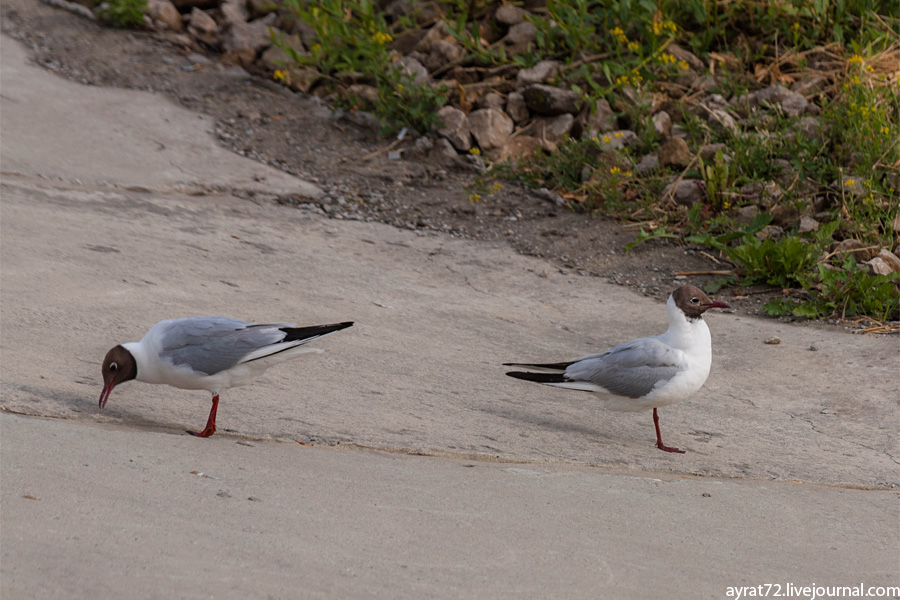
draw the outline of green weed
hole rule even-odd
[[[724,159],[722,150],[717,150],[714,160],[711,164],[707,164],[700,158],[700,170],[706,186],[708,199],[714,211],[720,212],[731,207],[732,203],[732,180],[730,166]]]
[[[812,294],[805,300],[795,300],[789,297],[772,299],[761,308],[770,315],[779,316],[789,314],[802,317],[817,318],[839,315],[843,318],[864,315],[883,321],[900,318],[900,294],[897,289],[900,284],[900,274],[896,273],[888,276],[880,275],[869,275],[866,268],[858,266],[852,255],[848,255],[843,264],[838,268],[819,263],[817,275],[804,278],[801,282],[803,288]]]
[[[147,9],[147,4],[146,0],[107,0],[108,6],[99,11],[98,16],[100,19],[114,26],[124,28],[136,27],[142,24],[144,15]]]
[[[763,213],[757,215],[753,222],[739,231],[716,236],[708,234],[689,236],[686,241],[709,246],[719,250],[737,265],[742,285],[766,284],[783,288],[798,287],[809,270],[813,268],[822,256],[827,245],[831,243],[833,234],[839,225],[836,221],[822,226],[820,230],[806,239],[796,236],[786,236],[777,240],[771,238],[759,239],[755,234],[763,229],[771,220],[771,216]]]
[[[310,46],[308,55],[298,53],[282,40],[275,39],[275,43],[287,52],[294,61],[305,66],[313,66],[329,78],[347,104],[355,107],[366,102],[350,94],[349,87],[343,84],[341,75],[351,74],[375,84],[377,95],[370,108],[382,121],[384,132],[390,132],[408,126],[426,133],[438,125],[437,111],[447,100],[447,87],[416,83],[411,76],[393,63],[394,55],[387,45],[393,40],[383,14],[371,0],[327,0],[314,4],[308,4],[298,0],[285,0],[286,5],[297,17],[313,27],[317,41]]]

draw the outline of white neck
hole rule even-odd
[[[669,327],[664,335],[672,346],[691,354],[711,357],[711,336],[707,325],[702,318],[690,320],[676,305],[674,299],[670,296],[667,303],[667,315]]]
[[[121,344],[123,348],[129,351],[134,358],[137,365],[137,371],[136,380],[147,383],[157,383],[157,375],[156,370],[148,359],[147,351],[142,342],[130,342]]]

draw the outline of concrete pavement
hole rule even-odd
[[[888,585],[897,578],[896,496],[893,492],[855,490],[800,484],[698,478],[623,469],[612,472],[578,465],[516,464],[303,446],[295,443],[249,442],[218,435],[201,442],[186,435],[64,420],[1,415],[0,426],[3,443],[3,505],[2,584],[4,598],[651,598],[725,598],[727,587],[767,583]]]
[[[708,385],[690,401],[660,411],[666,442],[689,450],[678,457],[654,450],[651,415],[604,413],[588,395],[531,386],[503,377],[502,361],[573,357],[665,328],[664,306],[602,281],[560,273],[547,263],[514,254],[508,247],[403,231],[377,224],[330,221],[290,208],[241,200],[230,194],[253,185],[273,193],[318,193],[314,186],[216,148],[204,120],[148,93],[81,87],[26,64],[21,47],[2,39],[2,192],[0,312],[3,410],[52,418],[44,420],[6,414],[1,417],[2,551],[0,591],[42,597],[481,597],[516,596],[723,597],[726,586],[774,582],[896,583],[899,551],[897,493],[897,342],[732,315],[709,315],[715,359]],[[97,412],[100,358],[114,343],[137,340],[158,319],[215,313],[248,320],[357,321],[357,326],[321,342],[327,353],[272,369],[258,383],[223,394],[216,437],[199,441],[179,432],[204,423],[209,395],[135,383],[116,388],[104,413]],[[113,112],[141,109],[118,121],[90,117],[98,103]],[[157,114],[166,115],[165,153],[155,144]],[[36,125],[64,113],[66,126]],[[284,441],[308,439],[321,444],[313,449]],[[761,343],[774,335],[784,340],[778,347]]]

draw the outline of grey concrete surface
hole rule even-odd
[[[0,451],[3,509],[0,590],[17,596],[246,597],[250,589],[281,597],[405,597],[588,596],[607,588],[617,597],[723,597],[724,586],[768,582],[783,574],[797,584],[831,572],[834,582],[897,581],[899,542],[897,492],[880,490],[898,482],[897,338],[872,338],[727,314],[709,315],[715,354],[710,379],[694,399],[660,411],[665,441],[688,451],[682,456],[657,451],[650,414],[605,413],[589,395],[528,385],[503,376],[505,360],[566,359],[665,328],[664,306],[596,279],[561,273],[548,263],[517,255],[508,248],[364,223],[330,221],[290,208],[241,200],[228,193],[248,183],[232,176],[266,168],[220,151],[198,117],[150,94],[81,87],[26,65],[22,50],[3,37],[0,241],[0,349],[2,410],[54,420],[3,415]],[[358,325],[320,342],[326,353],[274,368],[253,385],[223,393],[215,438],[199,441],[180,432],[204,424],[209,395],[130,382],[115,390],[103,414],[98,411],[99,363],[109,346],[138,339],[158,319],[216,313],[246,320],[295,320],[303,324],[355,319]],[[150,115],[166,112],[165,164],[179,165],[213,194],[190,196],[161,166]],[[66,123],[31,137],[19,125],[66,111]],[[93,102],[124,111],[137,103],[141,114],[117,121],[92,118]],[[266,178],[274,192],[303,188],[305,182]],[[724,568],[710,573],[700,557],[716,555]],[[316,440],[315,449],[270,440]],[[776,347],[762,342],[775,335],[784,341]],[[220,479],[190,476],[195,469]]]
[[[213,135],[214,122],[206,116],[189,113],[157,96],[138,91],[118,90],[111,94],[105,89],[68,83],[60,87],[58,79],[47,77],[45,70],[26,62],[24,47],[4,35],[1,48],[4,90],[0,124],[3,134],[3,171],[36,174],[88,183],[115,184],[158,191],[176,190],[193,193],[209,189],[249,190],[302,197],[316,197],[322,193],[318,187],[263,164],[242,158],[218,146]]]
[[[4,598],[632,598],[726,598],[727,587],[768,583],[889,585],[896,581],[897,545],[888,523],[896,524],[897,498],[894,492],[689,477],[554,464],[509,464],[302,446],[292,443],[243,442],[224,436],[199,441],[187,436],[61,420],[42,420],[1,414],[3,502],[2,587]]]

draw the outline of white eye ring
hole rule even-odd
[[[115,362],[113,362],[109,365],[109,369],[112,371],[116,371],[118,367],[117,363]]]
[[[699,298],[697,297],[692,297],[690,301],[692,304],[696,304],[699,303]]]

